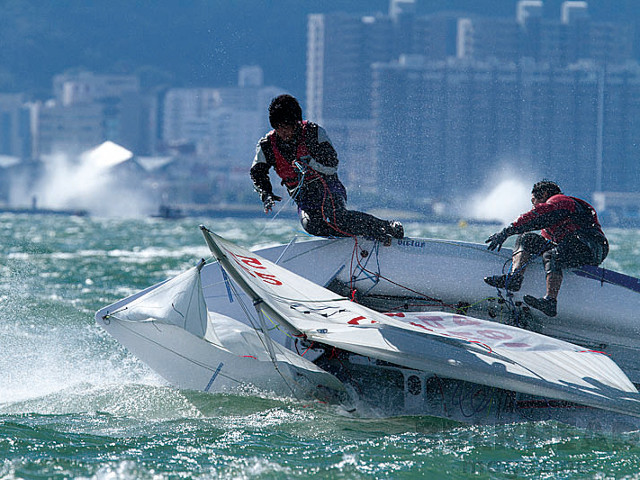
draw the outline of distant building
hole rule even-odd
[[[370,102],[371,86],[370,65],[377,61],[389,61],[394,59],[400,43],[408,40],[393,33],[397,29],[391,18],[380,14],[362,17],[340,13],[310,15],[308,19],[307,90],[305,117],[312,121],[320,123],[327,131],[338,152],[341,163],[340,174],[345,184],[356,186],[358,191],[375,191],[377,182],[376,165],[372,163],[374,149]],[[398,7],[394,17],[403,21],[407,20],[406,10],[410,11],[413,1],[405,2],[394,2]]]
[[[564,66],[587,59],[603,64],[620,64],[632,58],[634,35],[632,24],[603,22],[589,18],[587,3],[582,1],[567,1],[562,4],[560,19],[544,18],[544,3],[539,0],[522,0],[517,3],[514,17],[502,18],[446,12],[425,16],[416,16],[415,0],[390,0],[388,14],[378,13],[366,16],[341,13],[315,14],[308,16],[307,55],[307,112],[310,119],[320,122],[369,119],[371,111],[371,64],[392,61],[402,55],[420,54],[428,60],[442,60],[453,57],[471,60],[496,60],[516,63],[522,58],[531,58],[535,61]]]
[[[21,160],[27,159],[31,157],[31,142],[30,111],[27,105],[23,94],[0,94],[0,156],[4,156],[15,157]]]
[[[444,12],[416,18],[413,27],[414,32],[413,36],[414,42],[411,49],[405,52],[399,53],[412,54],[418,54],[429,60],[442,60],[448,58],[458,56],[458,41],[459,19],[460,15],[452,12]]]
[[[342,171],[346,181],[400,201],[448,198],[456,191],[478,189],[498,163],[507,161],[532,174],[544,174],[560,180],[568,191],[588,195],[603,188],[639,189],[637,175],[640,162],[635,145],[639,145],[633,119],[640,92],[636,92],[637,64],[632,61],[634,34],[631,24],[598,21],[589,16],[587,1],[568,1],[563,3],[556,19],[545,17],[543,0],[517,1],[514,17],[500,18],[452,12],[417,17],[413,0],[390,0],[389,13],[366,16],[339,14],[309,15],[308,22],[307,85],[307,114],[311,119],[322,122],[335,142],[343,162]],[[427,172],[424,178],[414,176],[416,171]]]
[[[171,89],[166,92],[163,102],[164,113],[162,139],[167,148],[191,145],[194,151],[201,155],[210,157],[212,163],[226,165],[230,162],[249,166],[254,155],[257,141],[271,128],[268,122],[268,106],[272,98],[284,92],[281,88],[262,86],[262,71],[258,66],[240,68],[238,86],[222,88],[189,88]]]
[[[563,68],[529,62],[514,63],[453,60],[442,62],[409,62],[401,61],[374,65],[373,105],[374,131],[388,133],[381,137],[377,148],[379,184],[391,199],[407,194],[417,197],[444,198],[478,188],[507,161],[525,173],[552,178],[560,182],[566,191],[587,196],[596,191],[637,191],[640,184],[640,132],[635,119],[640,117],[640,65],[633,63],[604,70],[593,63],[582,63]],[[426,172],[417,178],[415,172]]]
[[[67,153],[76,154],[95,146],[105,141],[106,137],[103,128],[102,105],[95,103],[87,103],[65,106],[52,101],[41,104],[37,104],[33,106],[35,122],[35,157],[57,153]]]
[[[544,5],[542,1],[534,0],[521,0],[517,5],[515,18],[498,18],[471,16],[459,19],[458,40],[458,57],[478,60],[495,59],[512,62],[527,57],[537,62],[547,63],[558,66],[566,66],[581,60],[590,60],[602,65],[623,63],[631,59],[633,52],[634,32],[631,23],[597,21],[590,18],[586,1],[564,1],[561,6],[561,16],[557,19],[548,19],[543,16]]]
[[[53,81],[53,94],[57,102],[64,106],[70,106],[78,104],[97,102],[106,98],[120,98],[128,94],[136,94],[140,92],[140,82],[138,77],[134,75],[98,74],[86,71],[82,71],[77,73],[67,73],[54,76]]]
[[[333,120],[356,119],[370,119],[370,108],[369,95],[371,82],[370,65],[377,61],[389,61],[397,56],[401,37],[390,17],[379,14],[370,16],[358,16],[341,13],[309,15],[308,22],[307,76],[307,116],[312,120],[320,123]],[[398,18],[406,21],[406,16],[398,14]]]
[[[37,155],[53,153],[58,151],[76,153],[92,147],[107,140],[116,142],[137,153],[144,154],[149,152],[151,148],[150,100],[141,94],[138,76],[131,75],[94,74],[90,72],[80,72],[76,74],[66,74],[56,75],[53,80],[54,99],[34,107],[34,144]]]
[[[255,65],[239,69],[238,86],[222,88],[189,88],[171,89],[166,92],[163,99],[162,140],[165,150],[169,152],[189,153],[207,161],[209,175],[214,183],[219,184],[221,188],[210,188],[208,194],[221,200],[230,196],[237,200],[244,200],[253,193],[249,176],[249,171],[258,140],[271,129],[268,120],[268,107],[272,98],[285,92],[281,88],[263,85],[263,70]]]
[[[598,94],[598,101],[601,105],[599,121],[596,122],[596,141],[598,145],[598,162],[595,173],[597,177],[594,191],[640,192],[640,66],[635,61],[622,65],[609,67],[605,73],[601,71],[603,88]]]

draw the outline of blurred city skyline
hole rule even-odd
[[[265,84],[278,86],[301,98],[305,96],[307,14],[341,12],[360,15],[388,14],[389,0],[327,0],[311,2],[295,0],[195,0],[187,2],[168,0],[137,2],[122,0],[94,3],[77,0],[61,2],[34,2],[27,0],[5,0],[0,3],[3,13],[0,23],[0,92],[24,92],[33,97],[43,100],[51,96],[52,77],[70,70],[87,70],[99,73],[138,74],[144,86],[168,84],[178,87],[231,86],[235,84],[239,69],[244,65],[258,65],[263,68]],[[514,18],[518,0],[417,0],[415,6],[417,16],[449,11],[486,16]],[[626,22],[635,27],[634,58],[640,59],[640,9],[635,0],[592,0],[587,2],[591,17],[598,21]],[[544,18],[560,18],[562,0],[545,0],[543,12]]]
[[[306,117],[325,125],[341,156],[341,176],[355,201],[367,205],[451,213],[460,194],[480,193],[484,186],[518,179],[527,183],[542,175],[560,180],[572,193],[588,197],[598,192],[601,205],[640,208],[639,129],[633,120],[640,113],[639,14],[633,2],[504,0],[456,1],[397,0],[304,2],[196,1],[183,5],[168,1],[129,4],[120,0],[99,6],[76,2],[32,4],[25,1],[6,2],[5,29],[0,29],[4,63],[0,64],[0,156],[0,168],[12,173],[0,180],[0,202],[15,202],[16,185],[21,185],[23,202],[54,171],[73,171],[75,155],[111,140],[132,151],[115,176],[121,188],[129,177],[141,177],[137,190],[152,189],[153,204],[254,203],[248,172],[256,140],[269,129],[266,110],[270,97],[286,91],[299,97]],[[17,167],[11,156],[23,160]]]

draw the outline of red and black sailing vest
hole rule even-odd
[[[282,183],[289,189],[293,189],[298,186],[300,179],[300,171],[296,168],[294,164],[287,161],[277,147],[276,136],[275,130],[270,133],[270,139],[271,147],[275,157],[275,170],[279,177],[282,178]],[[309,151],[307,147],[306,140],[307,121],[301,121],[301,134],[298,143],[296,153],[296,160],[309,155]],[[306,182],[319,176],[318,173],[310,169],[306,176]]]

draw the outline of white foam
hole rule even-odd
[[[0,336],[3,340],[3,354],[0,358],[0,371],[4,372],[0,377],[0,412],[13,404],[43,397],[59,392],[79,387],[83,391],[89,386],[138,384],[159,385],[165,384],[159,377],[116,344],[109,339],[100,338],[100,332],[94,324],[79,328],[73,324],[54,324],[50,322],[37,323],[35,317],[33,321],[22,320],[0,325]]]
[[[44,160],[44,172],[32,187],[25,181],[17,181],[13,183],[10,193],[10,202],[14,205],[31,206],[34,201],[39,208],[86,210],[95,215],[110,217],[138,217],[156,212],[157,206],[151,197],[134,178],[121,175],[117,179],[113,167],[122,162],[121,153],[113,149],[93,151],[83,155],[76,156],[61,152],[46,156]]]
[[[468,208],[473,218],[481,220],[497,220],[504,224],[510,223],[514,220],[522,213],[526,212],[531,208],[530,199],[531,195],[530,193],[533,182],[506,175],[486,190],[474,195],[471,200]]]

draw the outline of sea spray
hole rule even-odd
[[[500,181],[485,192],[474,196],[469,207],[473,218],[481,220],[496,220],[503,224],[506,224],[514,220],[520,214],[530,209],[530,196],[531,184],[524,181],[513,178],[509,178]]]
[[[131,152],[112,142],[105,142],[100,146],[78,155],[61,151],[43,157],[43,167],[41,175],[32,182],[18,181],[12,185],[10,203],[17,206],[29,206],[34,209],[38,208],[58,210],[86,211],[93,215],[112,217],[135,217],[156,213],[158,206],[152,187],[141,183],[136,172],[142,168],[135,160]]]

